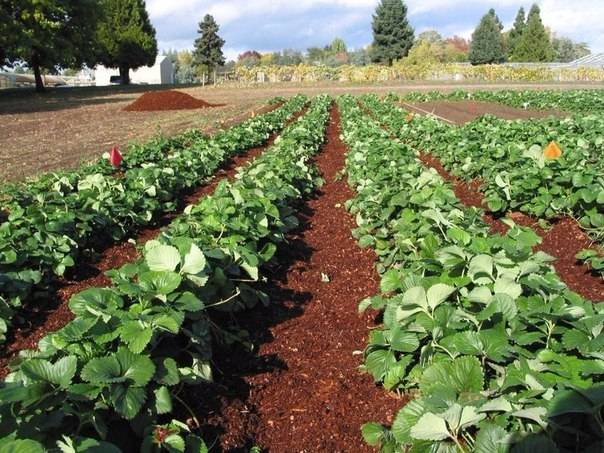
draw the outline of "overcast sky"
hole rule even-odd
[[[197,33],[198,22],[206,13],[213,14],[221,27],[221,35],[226,40],[225,51],[227,58],[232,59],[245,50],[271,51],[289,48],[304,50],[309,47],[326,45],[336,36],[343,37],[350,48],[359,48],[371,43],[371,16],[379,0],[147,0],[147,5],[156,30],[160,49],[180,49],[191,48]],[[429,29],[435,29],[445,36],[458,35],[469,38],[481,16],[490,8],[494,6],[506,29],[510,27],[520,6],[524,6],[527,12],[532,3],[514,0],[407,0],[411,25],[419,32]],[[545,25],[556,31],[560,35],[587,42],[594,52],[604,51],[604,0],[539,0]]]

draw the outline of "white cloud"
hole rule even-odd
[[[249,33],[264,33],[262,46],[266,47],[269,39],[274,50],[284,47],[283,42],[299,40],[302,49],[312,41],[319,41],[340,35],[368,42],[371,38],[371,32],[368,26],[373,11],[379,0],[157,0],[146,0],[152,20],[156,25],[160,42],[178,44],[194,41],[197,24],[206,13],[213,14],[223,30],[229,30],[225,38],[233,53],[256,45]],[[529,9],[531,1],[525,0],[498,0],[494,6],[493,0],[407,0],[411,21],[418,31],[435,28],[445,35],[457,34],[468,38],[478,18],[493,6],[499,10],[505,10],[507,16],[521,6]],[[544,24],[560,35],[568,36],[575,40],[588,42],[594,51],[604,51],[604,0],[536,0],[541,7]],[[323,14],[338,8],[343,12],[335,17]],[[501,17],[505,24],[510,26],[514,17]]]

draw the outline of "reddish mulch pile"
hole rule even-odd
[[[364,452],[375,451],[363,442],[360,432],[362,424],[372,420],[390,424],[404,400],[376,385],[371,377],[358,369],[363,355],[354,354],[366,346],[369,329],[376,325],[370,313],[358,315],[357,305],[365,297],[379,293],[379,277],[374,267],[375,255],[368,249],[360,249],[350,232],[357,225],[344,208],[344,202],[355,195],[343,180],[337,177],[344,166],[346,147],[339,139],[340,127],[339,113],[334,109],[327,133],[328,139],[317,159],[317,164],[326,182],[314,197],[297,210],[302,224],[298,231],[288,237],[288,244],[281,248],[265,289],[272,301],[268,308],[253,310],[240,325],[254,336],[257,352],[246,358],[235,354],[222,354],[218,367],[225,375],[217,381],[217,387],[239,387],[238,393],[227,395],[212,408],[204,407],[199,409],[211,414],[204,421],[214,425],[223,451],[243,451],[256,443],[271,452]],[[201,401],[212,391],[199,391],[186,399]],[[322,273],[329,277],[329,282],[322,282]]]
[[[507,215],[519,225],[530,227],[542,237],[542,243],[534,248],[556,257],[554,267],[564,283],[572,290],[590,300],[599,302],[604,300],[604,282],[600,276],[593,274],[587,265],[576,260],[575,255],[585,248],[591,248],[592,242],[586,234],[574,220],[569,218],[563,218],[553,223],[551,229],[545,230],[539,227],[537,220],[517,211]],[[429,154],[423,154],[419,157],[425,165],[435,168],[442,177],[452,183],[456,195],[466,206],[482,207],[483,194],[479,190],[481,184],[480,181],[465,182],[456,178],[447,171],[437,157]],[[485,213],[483,218],[491,227],[491,233],[504,233],[508,231],[509,227],[490,213]]]
[[[156,111],[179,110],[185,110],[206,108],[223,106],[226,104],[211,104],[205,101],[197,99],[183,92],[172,90],[154,91],[147,92],[142,95],[135,101],[123,109],[125,111]]]
[[[56,299],[58,305],[50,308],[39,301],[31,307],[25,307],[22,316],[30,322],[28,326],[15,329],[11,332],[7,342],[0,351],[0,379],[4,378],[9,372],[8,365],[11,359],[23,350],[36,348],[40,339],[48,333],[56,331],[63,327],[74,318],[68,305],[70,298],[75,294],[89,288],[110,286],[110,279],[104,275],[106,271],[120,267],[137,259],[139,255],[136,246],[129,242],[125,241],[105,247],[97,259],[77,266],[77,275],[70,276],[50,299]],[[265,145],[250,149],[244,153],[235,156],[224,164],[222,168],[213,176],[212,180],[188,194],[184,195],[179,208],[176,212],[168,213],[159,219],[156,226],[139,231],[134,239],[139,245],[158,236],[163,228],[179,215],[186,206],[197,203],[202,197],[212,193],[218,184],[225,179],[232,179],[239,168],[257,157],[273,144],[279,134],[273,134]],[[289,122],[293,122],[307,110],[305,109],[293,117]]]

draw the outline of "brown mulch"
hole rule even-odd
[[[511,120],[520,119],[543,118],[551,116],[557,116],[562,117],[567,115],[562,112],[554,110],[547,110],[521,109],[497,103],[464,100],[462,101],[438,101],[413,104],[404,103],[402,107],[412,108],[422,113],[421,110],[429,112],[446,119],[458,125],[462,125],[486,114],[491,114],[503,119]]]
[[[604,301],[604,280],[599,276],[592,273],[588,266],[575,258],[577,253],[586,248],[591,248],[593,242],[581,228],[576,221],[570,218],[564,218],[554,221],[549,229],[544,230],[539,225],[537,220],[517,211],[507,215],[519,225],[530,227],[542,238],[542,243],[535,247],[535,251],[542,251],[556,258],[553,264],[562,281],[572,290],[590,300],[598,302]],[[456,196],[467,206],[483,207],[482,203],[484,196],[479,190],[481,185],[480,181],[475,180],[468,183],[453,176],[445,169],[437,157],[429,154],[422,154],[419,159],[426,165],[436,169],[439,174],[446,180],[451,182]],[[491,233],[506,233],[509,227],[499,219],[486,212],[483,218],[491,227]]]
[[[123,109],[125,111],[155,111],[178,110],[186,110],[224,106],[224,104],[211,104],[203,100],[197,99],[188,94],[174,90],[166,90],[164,91],[153,91],[147,92],[142,95],[135,101]]]
[[[139,231],[133,239],[136,244],[126,241],[106,247],[96,259],[83,263],[76,268],[76,273],[63,281],[61,286],[54,295],[29,307],[25,307],[21,315],[28,320],[28,325],[13,329],[10,333],[7,341],[0,351],[0,380],[9,373],[8,364],[20,351],[37,347],[38,341],[48,333],[57,331],[74,318],[68,304],[73,295],[89,288],[110,286],[110,280],[104,273],[109,270],[118,268],[137,259],[139,255],[137,247],[158,236],[163,228],[182,212],[186,206],[197,203],[202,197],[212,193],[218,184],[225,179],[232,179],[239,168],[257,157],[273,144],[279,133],[271,135],[266,144],[246,151],[231,158],[217,171],[209,182],[183,196],[178,210],[161,216],[156,225]],[[288,124],[300,117],[306,110],[306,108],[293,117]],[[53,304],[48,302],[53,299],[57,302]]]
[[[390,424],[404,400],[376,385],[369,375],[359,370],[369,331],[376,324],[371,314],[358,315],[357,307],[361,299],[379,293],[379,277],[375,269],[375,256],[371,250],[359,248],[350,231],[356,227],[354,219],[345,211],[344,202],[355,196],[339,173],[344,167],[346,148],[339,138],[340,128],[339,112],[334,108],[327,133],[328,139],[316,161],[326,183],[314,196],[297,210],[302,226],[288,237],[288,244],[281,248],[265,289],[271,299],[270,307],[251,311],[240,326],[254,335],[255,353],[247,358],[225,353],[218,366],[225,374],[230,390],[238,386],[239,391],[225,396],[213,408],[203,407],[203,411],[211,413],[204,422],[214,425],[222,451],[243,451],[253,445],[258,445],[270,452],[366,452],[374,451],[363,442],[360,431],[362,424],[372,420]],[[219,379],[217,385],[221,387],[224,383]]]

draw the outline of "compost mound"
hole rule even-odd
[[[135,101],[124,109],[126,111],[153,111],[182,110],[208,108],[221,106],[217,104],[211,104],[203,100],[197,99],[185,93],[168,89],[167,91],[159,91],[147,92],[142,95]]]

